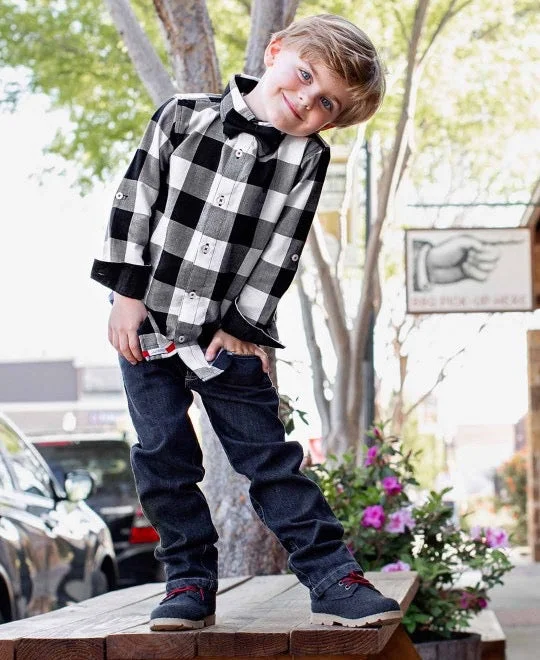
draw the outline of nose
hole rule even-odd
[[[311,106],[311,102],[312,102],[310,97],[307,93],[303,92],[303,93],[299,94],[299,99],[300,103],[305,109],[309,110]]]

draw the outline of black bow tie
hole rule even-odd
[[[283,138],[283,134],[277,129],[271,126],[260,125],[255,121],[251,121],[245,118],[235,110],[231,109],[227,114],[224,120],[223,130],[227,137],[233,137],[242,132],[250,133],[260,140],[261,143],[271,151],[276,151]]]

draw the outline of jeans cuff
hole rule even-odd
[[[354,561],[350,561],[337,567],[328,574],[319,582],[315,586],[311,587],[311,592],[314,596],[319,597],[323,594],[326,589],[335,584],[337,580],[345,576],[352,571],[364,572],[358,563]]]
[[[216,579],[200,578],[178,578],[167,581],[166,588],[167,593],[174,589],[190,585],[201,587],[212,592],[217,592],[218,583]]]

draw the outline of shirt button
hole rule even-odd
[[[182,343],[185,341],[185,336],[179,336],[178,339],[179,342]]]
[[[189,298],[192,299],[196,297],[196,293],[195,291],[191,291],[189,294]]]
[[[295,262],[298,261],[299,257],[299,255],[298,254],[294,254],[291,256],[291,260]]]
[[[202,248],[202,252],[205,254],[207,254],[209,250],[209,244],[205,244]]]
[[[218,205],[220,206],[224,203],[225,199],[226,198],[222,195],[221,194],[218,198]]]
[[[242,150],[238,149],[235,152],[235,154],[236,158],[240,158],[241,157],[243,153]]]
[[[122,192],[117,192],[115,196],[116,198],[116,199],[120,200],[124,198],[124,196]]]

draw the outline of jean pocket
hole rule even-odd
[[[265,380],[266,375],[262,367],[262,362],[259,356],[255,355],[240,355],[226,351],[225,352],[230,361],[226,369],[218,378],[222,382],[233,385],[255,386],[262,384]]]

